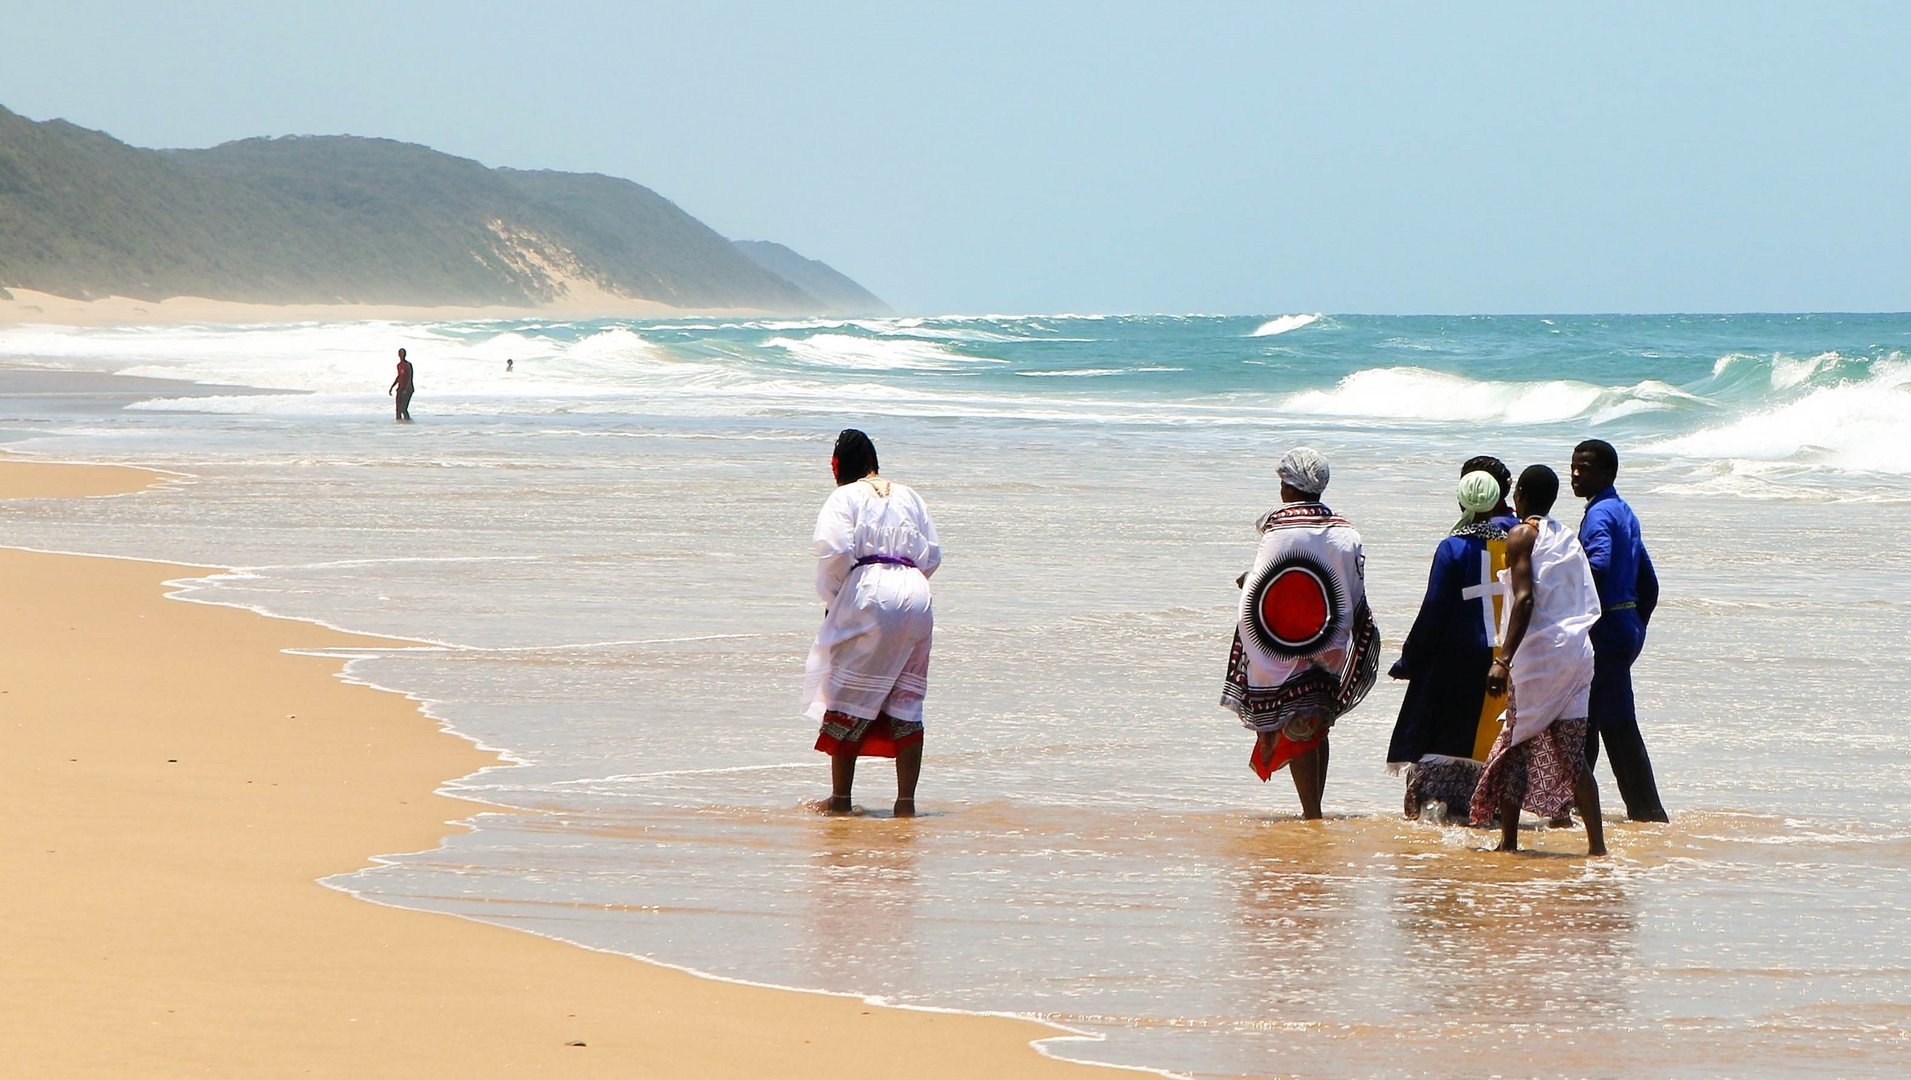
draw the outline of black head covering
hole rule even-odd
[[[835,463],[835,476],[839,484],[852,483],[878,471],[877,453],[872,441],[865,433],[857,429],[845,429],[838,435],[833,452]]]

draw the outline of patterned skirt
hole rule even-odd
[[[1527,811],[1552,820],[1565,813],[1574,803],[1573,787],[1580,772],[1586,767],[1585,738],[1589,723],[1586,717],[1562,718],[1522,744],[1508,745],[1513,726],[1510,722],[1495,743],[1471,800],[1470,814],[1473,825],[1490,824],[1497,816],[1500,805],[1511,796]]]
[[[1220,704],[1236,714],[1245,726],[1266,734],[1279,731],[1291,721],[1332,723],[1337,717],[1362,702],[1377,680],[1381,636],[1364,601],[1353,613],[1353,626],[1343,671],[1338,673],[1310,664],[1278,686],[1251,686],[1247,651],[1238,625],[1233,636]]]
[[[1443,805],[1448,819],[1456,822],[1469,820],[1472,801],[1483,771],[1482,763],[1466,759],[1448,757],[1408,764],[1405,772],[1406,780],[1404,811],[1406,818],[1417,820],[1430,805]]]
[[[824,713],[815,749],[832,756],[870,756],[895,758],[901,748],[922,742],[924,735],[924,724],[920,721],[904,721],[885,714],[873,719],[858,718],[834,710]]]
[[[1235,630],[1220,704],[1237,715],[1245,727],[1272,738],[1266,757],[1259,738],[1250,756],[1250,767],[1265,782],[1291,759],[1314,750],[1340,716],[1361,702],[1377,680],[1381,636],[1364,601],[1353,613],[1353,631],[1343,672],[1339,675],[1312,665],[1276,687],[1250,686],[1246,651],[1239,628]]]

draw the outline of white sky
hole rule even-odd
[[[902,309],[923,312],[1370,312],[1911,310],[1911,5],[1876,3],[1483,4],[1075,3],[660,3],[128,4],[1,0],[0,104],[37,120],[59,116],[141,146],[204,146],[255,135],[351,133],[405,139],[493,165],[612,173],[654,188],[729,237],[775,239],[834,265]]]

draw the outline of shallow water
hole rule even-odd
[[[1105,1037],[1057,1053],[1210,1075],[1753,1074],[1897,1075],[1911,1028],[1911,951],[1899,907],[1911,889],[1911,810],[1902,796],[1911,560],[1902,547],[1911,486],[1860,433],[1808,430],[1771,459],[1730,456],[1748,424],[1774,443],[1817,410],[1864,398],[1855,420],[1891,426],[1911,398],[1898,373],[1911,319],[1706,322],[1326,319],[1254,336],[1274,320],[951,320],[877,325],[316,327],[279,330],[0,332],[6,363],[302,389],[302,394],[170,393],[132,410],[97,385],[58,399],[0,378],[0,425],[29,452],[184,469],[197,480],[131,498],[4,507],[8,543],[241,567],[193,586],[191,596],[439,643],[353,662],[353,676],[415,694],[452,727],[523,762],[451,783],[451,790],[548,815],[481,815],[476,830],[333,883],[381,900],[466,915],[730,977],[948,1007],[1027,1012]],[[1482,449],[1556,464],[1588,432],[1615,440],[1667,591],[1636,680],[1671,826],[1609,824],[1610,860],[1585,861],[1581,831],[1532,830],[1528,856],[1492,855],[1486,834],[1398,819],[1399,781],[1380,769],[1400,687],[1385,681],[1335,732],[1325,823],[1301,823],[1287,778],[1262,786],[1245,767],[1251,739],[1216,705],[1238,573],[1251,560],[1273,452],[1310,441],[1335,461],[1328,500],[1366,535],[1370,593],[1392,656],[1418,602],[1430,551],[1449,522],[1457,461]],[[864,763],[855,819],[811,814],[828,772],[794,703],[817,617],[805,540],[827,487],[828,436],[852,421],[873,431],[888,474],[923,490],[945,539],[921,819],[890,820],[885,763]],[[421,358],[415,426],[379,420],[386,367],[366,342],[408,343]],[[540,389],[507,395],[486,365],[503,338]],[[1404,375],[1394,355],[1432,356]]]

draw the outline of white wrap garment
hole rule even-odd
[[[1509,715],[1511,745],[1522,744],[1561,718],[1586,717],[1594,663],[1589,631],[1601,615],[1601,604],[1587,558],[1573,530],[1549,517],[1541,517],[1533,550],[1534,605],[1525,634],[1519,645],[1510,670],[1512,699]],[[1499,580],[1507,584],[1510,571],[1500,571]],[[1509,618],[1513,605],[1507,604],[1504,612]],[[1505,619],[1500,630],[1504,640]]]
[[[817,563],[816,587],[828,610],[808,656],[802,706],[812,719],[820,721],[826,711],[837,711],[862,720],[886,715],[905,722],[920,722],[933,626],[932,596],[928,579],[940,564],[941,552],[933,522],[920,496],[907,486],[873,478],[837,487],[821,509],[813,538]],[[912,566],[894,562],[861,562],[871,558],[905,560]]]

